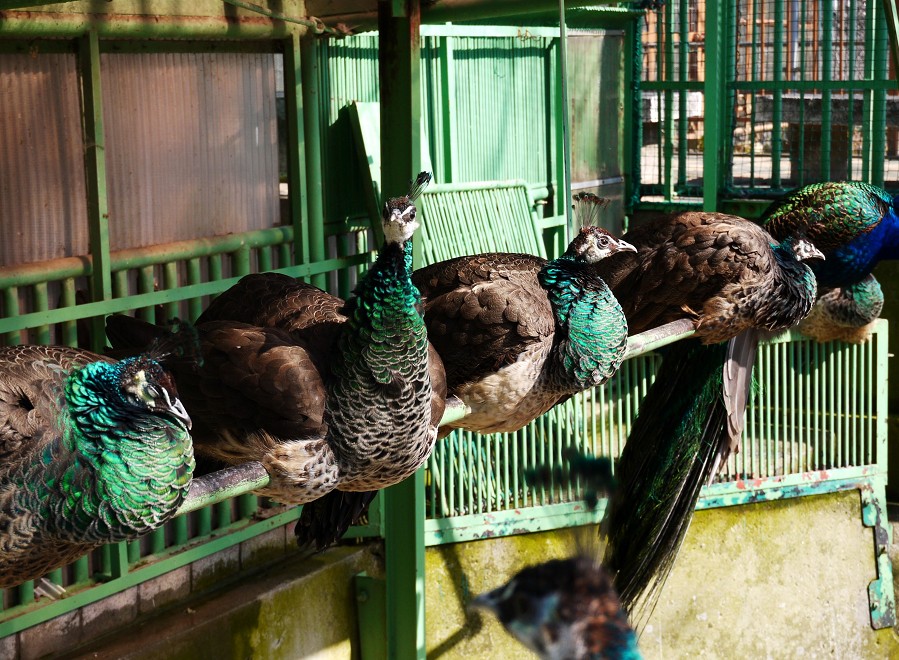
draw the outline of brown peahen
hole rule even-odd
[[[809,313],[815,298],[815,278],[805,260],[820,257],[820,252],[803,237],[790,237],[779,244],[762,227],[741,218],[717,213],[693,212],[654,221],[628,232],[624,237],[637,247],[637,254],[625,254],[600,266],[602,275],[622,304],[632,334],[687,316],[695,321],[696,339],[679,342],[661,350],[663,361],[654,383],[641,405],[618,465],[618,488],[612,497],[603,525],[609,539],[605,563],[616,573],[615,584],[628,611],[639,621],[651,612],[637,610],[641,603],[651,606],[671,567],[690,522],[702,484],[709,483],[730,452],[738,449],[759,333],[790,328]]]
[[[170,376],[159,363],[169,349],[159,346],[146,354],[118,362],[83,350],[64,347],[28,345],[0,348],[0,566],[0,589],[38,578],[103,544],[131,540],[160,527],[174,515],[188,491],[194,468],[189,419]]]
[[[624,354],[628,326],[618,303],[596,271],[596,263],[618,252],[632,250],[632,246],[589,223],[604,201],[592,194],[578,195],[576,204],[584,226],[563,255],[551,261],[527,254],[492,253],[460,257],[428,266],[413,273],[413,281],[422,293],[429,338],[443,360],[446,371],[448,393],[461,399],[471,412],[440,431],[444,434],[457,427],[485,433],[515,431],[574,394],[606,381],[618,369]]]
[[[436,423],[443,413],[442,371],[439,359],[429,358],[425,329],[418,307],[419,294],[410,282],[411,236],[418,226],[413,202],[431,177],[422,172],[407,196],[388,200],[382,221],[386,242],[348,303],[311,286],[277,274],[250,275],[221,295],[197,321],[205,360],[202,368],[175,372],[197,426],[195,432],[198,454],[232,465],[252,460],[261,461],[271,476],[270,486],[260,492],[288,504],[306,504],[297,532],[302,544],[326,545],[338,539],[377,491],[409,476],[428,458],[436,436]],[[156,330],[128,317],[109,317],[108,332],[115,345],[133,345]]]

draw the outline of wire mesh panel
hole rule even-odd
[[[725,22],[723,76],[716,79],[715,67],[705,65],[707,4],[700,0],[677,0],[646,16],[642,34],[643,74],[641,102],[641,191],[645,197],[659,196],[666,200],[701,194],[702,160],[706,148],[716,149],[723,161],[723,194],[732,196],[773,195],[809,183],[826,180],[862,180],[890,188],[899,186],[899,91],[889,55],[886,17],[881,2],[862,0],[823,2],[816,0],[730,0],[724,4]],[[721,144],[705,145],[705,126],[720,119],[707,115],[702,90],[707,82],[726,88]]]

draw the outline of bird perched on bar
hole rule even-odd
[[[641,656],[638,649],[636,635],[630,625],[612,583],[612,575],[593,557],[597,554],[586,549],[595,544],[596,534],[591,534],[577,555],[566,559],[555,559],[523,569],[504,585],[476,597],[470,605],[493,613],[508,632],[543,658],[638,660]],[[594,509],[600,495],[606,495],[614,486],[610,459],[590,456],[576,450],[566,452],[566,467],[551,470],[543,465],[525,473],[528,483],[543,489],[582,487],[587,508]]]
[[[381,219],[385,240],[376,261],[357,286],[354,297],[347,302],[285,276],[272,274],[249,275],[219,297],[198,320],[204,359],[203,367],[174,372],[197,425],[195,433],[198,454],[232,465],[258,459],[272,476],[270,485],[259,492],[287,504],[306,504],[297,532],[301,541],[321,547],[339,538],[377,490],[405,479],[423,464],[432,450],[444,403],[441,387],[442,368],[437,357],[430,359],[425,327],[419,309],[419,293],[411,283],[411,237],[418,226],[414,201],[430,180],[429,173],[421,173],[406,196],[389,199]],[[115,346],[138,344],[157,330],[130,317],[109,317],[106,330]]]
[[[158,344],[143,355],[118,362],[87,351],[65,347],[28,345],[0,348],[0,547],[0,588],[7,588],[41,576],[72,561],[102,544],[130,540],[156,529],[174,515],[188,491],[194,468],[190,421],[171,378],[160,362],[185,347],[180,338]]]
[[[693,212],[653,221],[624,235],[638,250],[601,264],[600,271],[622,305],[632,334],[687,316],[693,320],[697,339],[682,341],[662,349],[662,365],[633,425],[618,465],[619,487],[613,495],[602,526],[609,538],[605,562],[615,573],[615,585],[634,621],[640,604],[651,605],[667,575],[686,532],[702,485],[710,482],[731,451],[738,449],[759,333],[788,329],[808,314],[815,299],[816,281],[806,260],[819,258],[822,254],[804,237],[791,237],[779,242],[757,225],[741,218],[717,213]]]
[[[598,262],[616,253],[635,250],[630,244],[591,224],[605,200],[585,192],[574,199],[582,228],[563,255],[551,261],[527,254],[493,253],[459,257],[431,265],[413,272],[413,281],[422,293],[429,338],[445,363],[448,393],[461,399],[471,413],[441,429],[443,435],[457,427],[484,433],[515,431],[574,394],[604,382],[616,372],[624,356],[627,328],[622,309],[594,268]]]
[[[826,260],[812,264],[818,283],[820,297],[812,314],[798,327],[802,332],[820,341],[840,340],[861,343],[870,336],[873,322],[879,315],[883,305],[883,292],[871,272],[880,260],[899,258],[899,200],[880,188],[859,182],[826,182],[805,186],[771,205],[761,219],[765,227],[777,240],[802,233],[824,254]]]

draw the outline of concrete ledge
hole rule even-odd
[[[380,546],[340,546],[310,558],[294,557],[228,585],[225,589],[181,603],[167,613],[139,619],[125,631],[82,648],[78,652],[61,657],[84,657],[100,660],[129,659],[133,660],[223,658],[264,658],[273,660],[306,657],[321,659],[350,657],[357,648],[355,595],[352,580],[354,575],[362,571],[381,572],[380,559],[373,549]]]

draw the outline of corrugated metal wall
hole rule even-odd
[[[272,227],[279,223],[279,205],[274,54],[143,53],[139,54],[103,54],[101,64],[106,134],[111,246],[112,250]]]
[[[280,224],[274,55],[245,53],[106,53],[101,56],[101,84],[103,95],[110,236],[112,250],[266,228]],[[0,243],[0,265],[13,265],[88,253],[86,199],[77,60],[75,54],[32,53],[0,55],[0,218],[6,239]]]
[[[0,266],[84,254],[87,250],[87,218],[79,87],[75,54],[54,53],[50,54],[4,54],[0,59],[0,221],[3,227],[4,240],[0,242]]]

